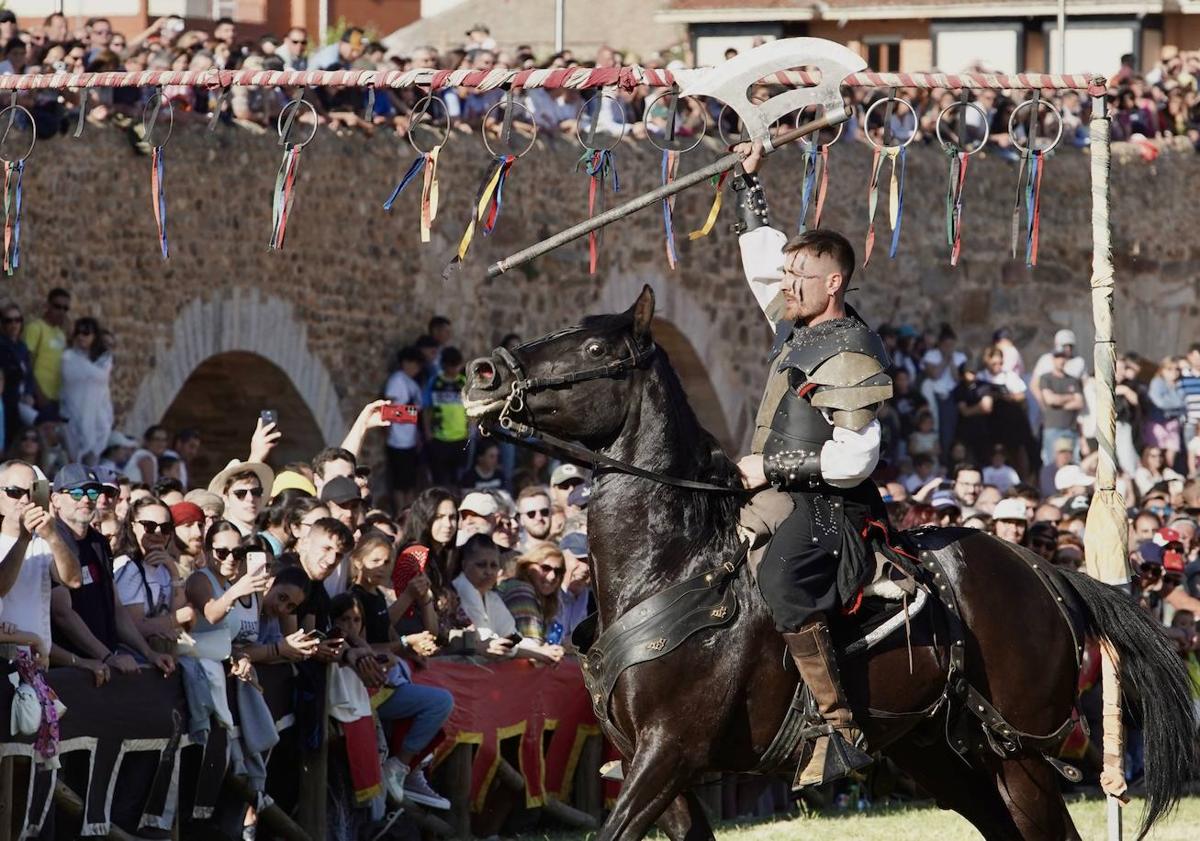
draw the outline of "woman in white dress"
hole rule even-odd
[[[102,338],[98,322],[94,318],[86,317],[76,321],[70,345],[62,355],[62,386],[60,398],[61,414],[67,419],[66,442],[71,460],[91,465],[96,463],[106,446],[113,427],[114,416],[110,388],[113,359]]]

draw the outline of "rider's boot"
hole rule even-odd
[[[789,650],[803,680],[811,691],[824,723],[817,731],[808,737],[810,745],[804,746],[800,765],[793,783],[793,789],[826,783],[845,776],[870,764],[871,757],[858,748],[862,733],[855,724],[841,685],[835,654],[827,623],[821,618],[807,624],[795,632],[783,634]]]

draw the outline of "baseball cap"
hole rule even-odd
[[[592,489],[591,483],[586,483],[576,486],[569,494],[567,500],[568,505],[580,508],[586,508],[590,500]]]
[[[459,512],[468,511],[487,517],[495,514],[498,510],[498,505],[495,498],[491,494],[480,492],[471,492],[464,497],[458,508]]]
[[[1053,444],[1053,450],[1055,453],[1060,452],[1074,452],[1074,443],[1070,438],[1060,437],[1055,440]]]
[[[931,502],[933,508],[938,510],[952,508],[961,511],[961,507],[957,499],[951,491],[946,490],[934,492]]]
[[[184,500],[169,507],[174,525],[179,526],[187,525],[193,523],[203,523],[205,516],[203,511],[198,504]]]
[[[1079,465],[1069,464],[1060,468],[1055,475],[1055,489],[1060,491],[1079,486],[1088,487],[1094,484],[1095,478],[1085,473]]]
[[[1183,544],[1182,537],[1178,531],[1169,527],[1162,527],[1155,531],[1152,539],[1155,544],[1161,547],[1165,547],[1173,543]]]
[[[138,445],[138,441],[132,437],[120,431],[115,430],[110,433],[107,442],[106,447],[115,447],[136,448]]]
[[[303,491],[314,498],[317,494],[315,486],[307,477],[296,471],[287,470],[277,474],[270,489],[270,497],[274,498],[285,490],[294,489]]]
[[[586,478],[583,469],[573,463],[565,462],[556,467],[551,476],[551,486],[557,486],[566,482],[575,480],[581,482],[585,481]]]
[[[196,503],[207,515],[220,518],[224,512],[224,501],[219,495],[202,488],[190,490],[185,496],[185,501]]]
[[[1068,345],[1073,346],[1077,346],[1077,339],[1075,333],[1069,329],[1061,329],[1056,332],[1054,338],[1054,343],[1056,350],[1061,349]]]
[[[320,502],[331,502],[342,505],[355,501],[361,501],[362,497],[357,483],[351,478],[343,476],[338,476],[331,479],[323,486],[320,496]]]
[[[560,549],[571,554],[576,557],[587,557],[589,554],[588,538],[585,532],[572,532],[564,536],[561,540],[559,544]]]
[[[1138,547],[1137,552],[1143,563],[1159,566],[1163,566],[1164,556],[1163,549],[1151,540],[1141,541]]]
[[[56,474],[53,481],[53,487],[55,491],[67,491],[80,488],[91,487],[100,488],[102,483],[92,470],[79,463],[70,463],[62,467]]]
[[[1086,514],[1090,506],[1088,496],[1080,494],[1069,498],[1063,505],[1061,510],[1067,514]]]
[[[992,516],[994,520],[1014,520],[1023,522],[1027,522],[1026,509],[1026,503],[1024,499],[1018,497],[1002,499],[995,505]]]
[[[112,469],[98,465],[91,469],[103,487],[109,488],[115,491],[119,489],[118,474]]]

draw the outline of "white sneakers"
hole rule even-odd
[[[406,789],[406,782],[410,774],[409,766],[394,757],[389,757],[385,762],[383,768],[383,780],[387,791],[393,801],[399,804],[404,802]]]
[[[419,768],[410,772],[404,785],[405,798],[409,801],[439,810],[448,810],[451,805],[450,801],[436,792],[429,784],[422,769]],[[389,764],[394,760],[388,759]]]

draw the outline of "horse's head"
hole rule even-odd
[[[490,356],[477,359],[468,364],[464,402],[468,415],[482,421],[494,421],[518,434],[530,433],[524,426],[582,442],[610,441],[619,432],[636,385],[632,373],[648,364],[655,351],[649,328],[654,310],[654,294],[647,285],[629,310],[619,314],[586,317],[581,324],[543,336],[513,349],[497,348]]]

